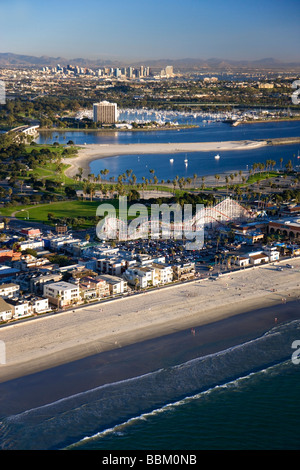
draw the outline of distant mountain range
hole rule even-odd
[[[69,64],[92,68],[108,66],[124,66],[129,65],[133,66],[146,65],[155,69],[159,69],[171,64],[175,70],[198,70],[202,69],[211,71],[218,70],[255,69],[268,70],[285,70],[289,69],[296,70],[300,70],[300,62],[285,62],[272,58],[266,58],[252,61],[244,60],[228,60],[215,58],[205,59],[186,58],[184,59],[168,59],[146,60],[133,63],[110,60],[105,60],[101,59],[93,60],[81,58],[68,59],[61,57],[56,57],[42,56],[40,57],[10,53],[0,53],[0,66],[11,66],[15,67],[54,66],[58,64],[64,66]]]

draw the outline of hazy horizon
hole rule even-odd
[[[150,57],[152,58],[136,57],[129,58],[123,57],[114,57],[110,56],[106,57],[100,56],[83,56],[65,57],[61,55],[55,56],[44,54],[38,55],[27,53],[29,54],[7,51],[0,51],[0,55],[6,54],[11,55],[36,58],[40,60],[42,58],[56,60],[62,59],[71,63],[75,63],[76,60],[90,62],[105,62],[106,60],[110,63],[122,63],[127,64],[133,63],[150,62],[165,63],[169,61],[171,66],[173,63],[186,62],[197,63],[197,61],[209,63],[213,61],[219,62],[230,63],[234,64],[236,62],[237,64],[245,62],[246,63],[273,61],[282,64],[296,63],[300,65],[300,58],[295,60],[282,60],[277,57],[259,57],[251,59],[232,59],[229,57],[182,57],[173,58],[163,57]]]
[[[72,59],[81,58],[88,60],[119,60],[119,61],[200,59],[218,58],[224,60],[245,60],[249,61],[273,58],[283,62],[295,62],[300,61],[298,46],[300,38],[298,24],[300,5],[298,0],[277,1],[267,0],[263,2],[256,0],[246,4],[233,0],[208,2],[203,0],[170,0],[146,2],[135,0],[108,2],[101,0],[87,0],[83,3],[79,0],[54,0],[48,3],[35,0],[1,0],[0,11],[2,22],[0,41],[2,51],[21,55],[59,57]]]

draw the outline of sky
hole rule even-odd
[[[137,60],[146,59],[217,58],[239,60],[254,60],[270,57],[285,61],[300,61],[299,45],[300,41],[299,24],[300,0],[125,0],[0,0],[0,52],[7,52],[38,56],[46,55],[54,57],[100,59]]]

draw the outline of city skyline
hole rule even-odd
[[[56,57],[96,59],[129,60],[145,60],[195,58],[207,59],[212,57],[235,60],[258,60],[269,56],[282,61],[299,61],[299,52],[296,48],[300,41],[297,22],[300,6],[298,0],[290,0],[284,2],[266,0],[262,2],[256,0],[246,5],[234,0],[209,2],[198,0],[189,0],[185,2],[165,0],[162,4],[155,0],[150,4],[131,0],[125,3],[117,0],[112,4],[100,1],[89,0],[83,5],[79,0],[58,2],[54,0],[49,4],[37,2],[37,0],[2,0],[0,9],[3,26],[0,34],[1,52],[38,56],[46,55]]]

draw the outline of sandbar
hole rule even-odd
[[[266,265],[233,272],[222,276],[216,280],[206,279],[173,285],[169,287],[86,306],[75,310],[6,325],[0,328],[0,338],[6,349],[6,364],[0,364],[0,382],[6,381],[44,370],[103,352],[112,350],[186,329],[209,324],[243,313],[270,306],[284,303],[288,300],[299,300],[300,272],[300,257],[292,259],[293,269],[285,267],[286,261],[282,261],[283,270],[279,271],[275,265]]]
[[[77,174],[79,168],[83,168],[83,177],[87,177],[90,172],[90,162],[103,158],[122,155],[145,154],[160,154],[165,153],[172,154],[186,152],[215,152],[253,149],[268,145],[266,141],[262,140],[256,141],[243,140],[243,141],[206,142],[166,143],[132,144],[90,144],[78,147],[78,155],[73,158],[65,158],[62,162],[71,166],[65,172],[66,176],[73,177]]]

